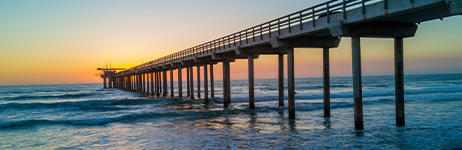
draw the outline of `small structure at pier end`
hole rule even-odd
[[[125,68],[109,68],[105,67],[107,68],[97,68],[97,70],[101,70],[103,72],[99,74],[102,79],[103,77],[103,84],[104,88],[109,88],[107,87],[112,88],[113,86],[113,82],[114,84],[116,79],[114,78],[117,70],[125,70]]]

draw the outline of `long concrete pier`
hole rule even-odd
[[[403,64],[403,38],[414,37],[419,23],[462,14],[462,0],[331,0],[261,24],[222,37],[139,65],[120,72],[111,74],[109,88],[112,84],[116,88],[145,93],[157,97],[174,97],[174,89],[178,90],[179,97],[183,97],[182,92],[182,69],[186,69],[187,97],[191,99],[203,99],[207,104],[209,96],[209,83],[208,72],[210,72],[210,96],[214,98],[214,81],[213,64],[222,63],[223,69],[223,107],[229,107],[231,100],[230,64],[237,59],[248,59],[249,109],[254,109],[254,59],[258,59],[259,55],[278,55],[278,66],[279,106],[284,106],[284,92],[283,57],[287,55],[288,82],[287,89],[289,119],[296,119],[294,63],[295,48],[318,48],[323,50],[324,104],[324,117],[331,117],[330,106],[330,83],[329,49],[338,47],[342,37],[351,37],[352,47],[353,92],[355,129],[360,130],[364,129],[363,116],[361,69],[361,46],[360,42],[362,37],[377,38],[393,38],[395,42],[395,74],[396,126],[405,126]],[[200,68],[203,67],[204,83],[204,95],[200,95],[201,87]],[[195,97],[193,68],[197,68],[197,93]],[[178,86],[175,88],[173,82],[173,70],[178,70]],[[167,94],[167,71],[170,71],[170,95]],[[151,78],[146,77],[149,74]]]

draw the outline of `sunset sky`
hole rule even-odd
[[[99,83],[103,81],[95,74],[99,73],[96,68],[103,67],[112,59],[112,66],[128,68],[202,43],[308,7],[324,0],[293,0],[289,1],[273,0],[193,0],[92,0],[0,0],[0,7],[0,85],[56,84],[79,83]],[[416,37],[404,39],[404,64],[405,74],[462,73],[462,16],[456,16],[440,20],[436,20],[420,24]],[[362,61],[363,75],[393,75],[393,39],[362,39]],[[295,49],[295,77],[322,77],[322,49]],[[351,40],[343,37],[340,46],[331,50],[331,76],[351,76]],[[264,55],[255,61],[255,78],[277,78],[277,56]],[[239,60],[231,64],[231,79],[247,79],[247,60]],[[216,79],[221,80],[221,64],[215,66]]]

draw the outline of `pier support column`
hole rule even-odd
[[[142,75],[140,74],[138,74],[138,92],[140,92],[141,94],[142,90]]]
[[[158,75],[156,70],[154,73],[154,78],[155,84],[154,82],[155,86],[154,91],[154,95],[158,96],[157,95],[158,91]]]
[[[187,97],[190,97],[190,77],[189,73],[190,75],[190,71],[189,67],[186,67],[187,74],[186,72],[187,76],[186,79],[187,77],[187,84],[186,82],[187,86]]]
[[[209,64],[204,64],[204,68],[203,66],[204,70],[204,95],[205,103],[209,103],[208,96],[208,76],[207,71],[208,73],[207,69],[207,65]]]
[[[149,94],[149,78],[148,73],[143,74],[145,75],[145,94]]]
[[[135,74],[134,77],[134,91],[137,92],[138,92],[139,87],[139,83],[138,74]]]
[[[200,65],[198,65],[197,68],[197,96],[199,100],[201,96],[200,95],[200,80],[201,82],[200,77]]]
[[[144,94],[148,93],[148,74],[144,73],[142,74],[144,75],[143,84],[144,88],[143,93],[146,93]]]
[[[111,76],[109,79],[108,77],[109,81],[108,79],[109,88],[113,88],[113,84],[112,86],[113,80]]]
[[[163,91],[163,71],[159,71],[159,93],[163,93],[166,91]]]
[[[174,89],[173,74],[173,69],[170,69],[170,91],[171,89],[170,97],[174,97]]]
[[[144,79],[144,74],[140,74],[140,91],[138,92],[143,93],[144,93],[144,83],[143,85]]]
[[[249,98],[249,109],[253,109],[255,108],[254,97],[254,55],[250,54],[252,55],[248,55],[248,80],[249,92],[248,90]]]
[[[329,48],[323,48],[323,79],[324,97],[324,117],[330,117],[330,74],[329,55]]]
[[[210,64],[210,79],[211,93],[211,98],[215,97],[214,96],[214,75],[213,68],[213,64]]]
[[[114,88],[118,88],[120,83],[119,82],[118,77],[116,77],[114,83]]]
[[[226,67],[227,60],[223,60],[222,64],[223,76],[222,83],[223,81],[223,88],[222,86],[223,92],[222,91],[223,95],[223,104],[224,108],[227,108],[228,107],[227,96],[228,98],[227,93],[227,86],[228,88],[226,80],[227,76]]]
[[[143,93],[146,93],[144,94],[148,93],[148,74],[147,73],[143,73],[144,77],[143,82],[144,80],[143,87],[144,85],[144,89]]]
[[[156,84],[157,90],[156,88],[157,92],[156,90],[156,95],[159,99],[160,95],[160,90],[161,92],[160,87],[160,82],[161,84],[160,80],[161,81],[160,77],[160,73],[158,70],[156,73],[156,81],[157,79]]]
[[[143,75],[145,74],[140,74],[140,91],[138,92],[143,93],[144,93],[143,89],[144,91],[144,83],[143,85],[144,81],[144,76]]]
[[[150,76],[149,75],[151,74],[147,73],[146,74],[146,79],[147,83],[146,81],[147,85],[146,92],[149,97],[150,91]]]
[[[183,97],[182,92],[182,69],[180,66],[178,69],[178,91],[179,97]]]
[[[395,56],[395,90],[396,120],[396,125],[399,126],[405,126],[405,122],[404,101],[404,78],[403,73],[404,75],[403,66],[403,38],[399,37],[401,38],[396,38],[394,39],[395,43],[395,52],[394,50]]]
[[[138,80],[137,78],[138,82],[138,91],[136,92],[141,92],[142,90],[142,75],[140,74],[138,74]]]
[[[145,93],[146,90],[144,89],[146,89],[145,82],[146,77],[144,76],[147,74],[143,73],[140,75],[142,76],[141,80],[142,78],[141,85],[142,83],[142,88],[140,89],[142,89],[141,93]]]
[[[362,130],[364,129],[363,120],[363,114],[362,97],[361,68],[361,64],[360,43],[360,37],[353,37],[351,38],[352,42],[352,64],[353,80],[353,84],[354,104],[354,108],[355,128],[357,130]]]
[[[140,93],[144,93],[144,87],[145,89],[144,80],[144,74],[140,74]]]
[[[189,72],[190,70],[190,84],[189,82],[190,86],[190,98],[193,99],[194,99],[194,90],[193,75],[193,66],[190,66]]]
[[[223,103],[225,108],[227,108],[231,102],[230,97],[230,68],[229,61],[227,60],[223,60]]]
[[[163,79],[163,95],[161,96],[166,97],[167,97],[167,71],[165,70],[163,70],[163,75],[162,73]]]
[[[139,81],[138,74],[135,74],[134,77],[134,91],[137,92],[138,92],[139,86]]]
[[[288,103],[289,119],[295,119],[295,91],[294,72],[294,48],[288,48],[287,51],[287,56],[288,74]]]
[[[278,84],[279,100],[279,106],[284,106],[284,75],[283,58],[284,54],[278,54]]]
[[[107,78],[103,78],[103,87],[106,88],[107,88],[107,80],[106,82]]]
[[[154,81],[155,83],[154,78],[154,72],[151,72],[151,92],[152,96],[154,96],[155,90]]]

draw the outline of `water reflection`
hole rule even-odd
[[[232,129],[233,124],[230,119],[230,117],[228,113],[226,113],[222,116],[224,117],[223,124],[226,129]]]
[[[279,114],[278,119],[279,119],[278,123],[280,127],[281,132],[282,131],[286,131],[287,129],[287,119],[284,118],[284,109],[279,109],[277,110],[278,112],[278,116]]]
[[[330,117],[324,117],[323,125],[328,129],[331,129],[332,126],[331,125]]]
[[[289,120],[289,124],[288,122],[289,126],[289,131],[292,133],[296,134],[297,133],[296,126],[296,121],[294,120]]]
[[[257,116],[255,110],[250,110],[249,114],[250,118],[249,123],[249,129],[254,130],[255,130],[257,126],[256,124],[257,120]]]
[[[355,136],[359,137],[363,137],[365,134],[364,135],[364,130],[355,130],[354,133]]]

